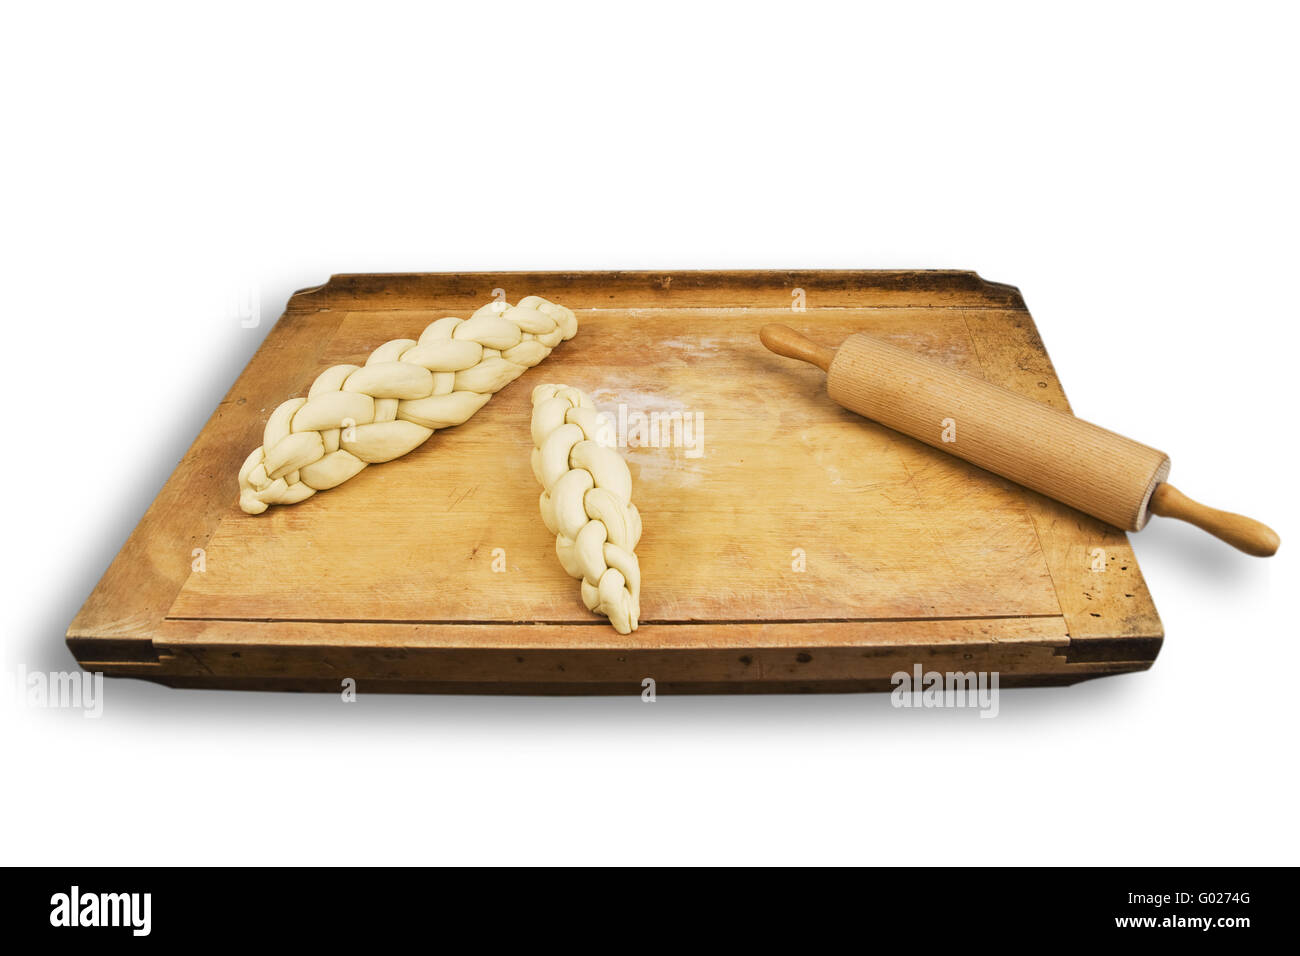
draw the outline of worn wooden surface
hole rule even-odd
[[[928,669],[999,670],[1004,684],[1053,684],[1148,667],[1160,647],[1161,626],[1125,536],[1092,519],[852,414],[827,398],[821,372],[770,354],[756,334],[766,322],[783,321],[829,346],[860,330],[1058,407],[1069,407],[1017,290],[963,272],[721,272],[342,276],[296,295],[74,621],[67,640],[83,666],[180,685],[335,690],[346,676],[366,690],[639,694],[642,678],[654,677],[660,691],[887,690],[889,675],[919,662]],[[580,332],[458,428],[442,431],[412,453],[301,503],[249,517],[237,508],[235,475],[272,409],[332,364],[360,361],[383,340],[414,336],[441,314],[467,316],[501,287],[512,301],[535,292],[576,309]],[[640,630],[624,638],[584,608],[537,513],[535,481],[529,467],[529,392],[545,380],[579,386],[608,412],[679,413],[701,423],[698,447],[624,447],[646,529],[638,550],[644,577]],[[205,570],[190,571],[195,547],[205,549]],[[807,310],[791,310],[802,288]]]

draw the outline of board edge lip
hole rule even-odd
[[[901,279],[918,276],[938,280],[947,279],[956,284],[963,280],[971,284],[971,290],[998,294],[1006,300],[998,307],[1013,311],[1029,311],[1022,293],[1016,285],[984,278],[977,270],[941,267],[921,268],[845,268],[825,269],[810,267],[771,268],[732,268],[652,269],[588,269],[356,272],[333,273],[322,283],[297,290],[288,297],[285,313],[319,310],[332,291],[346,292],[345,287],[369,281],[391,281],[401,283],[435,280],[477,280],[513,278],[570,282],[577,280],[607,280],[659,282],[666,291],[674,280],[711,281],[717,288],[743,278],[783,278],[790,282],[823,279],[836,281]]]

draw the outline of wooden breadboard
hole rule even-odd
[[[346,275],[296,294],[73,622],[67,641],[83,667],[180,686],[337,690],[348,677],[361,689],[443,692],[637,693],[648,676],[661,692],[884,690],[898,670],[998,670],[1002,686],[1062,683],[1150,667],[1161,644],[1161,624],[1124,533],[843,410],[826,396],[820,372],[769,354],[756,336],[763,323],[784,321],[829,346],[861,330],[1064,409],[1069,407],[1019,291],[966,272],[793,272],[561,273]],[[459,427],[439,432],[418,449],[301,503],[251,517],[238,510],[235,475],[277,403],[300,394],[329,364],[358,363],[389,338],[413,337],[442,314],[466,317],[499,289],[512,301],[536,293],[576,310],[580,331]],[[589,392],[623,438],[645,531],[638,551],[643,577],[640,629],[624,637],[580,604],[577,582],[564,575],[537,509],[538,488],[529,466],[529,393],[543,381],[573,385]],[[638,445],[638,412],[662,427],[656,445]]]

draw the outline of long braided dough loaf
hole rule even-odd
[[[546,527],[556,535],[556,552],[567,574],[581,580],[582,600],[588,609],[607,616],[618,633],[627,634],[637,629],[639,614],[640,572],[634,549],[641,537],[642,523],[638,510],[630,503],[632,478],[625,462],[617,452],[596,442],[598,417],[589,397],[576,388],[547,384],[533,389],[531,431],[535,448],[531,454],[532,470],[544,489],[539,505]]]
[[[439,429],[463,424],[499,390],[546,357],[556,345],[575,336],[578,321],[571,310],[536,296],[528,296],[513,307],[497,300],[477,310],[468,321],[453,317],[440,318],[426,328],[418,340],[400,339],[384,343],[370,355],[364,367],[339,364],[319,374],[305,398],[287,400],[272,413],[264,429],[263,444],[249,455],[239,472],[240,506],[248,514],[259,514],[274,504],[293,504],[348,480],[370,464],[389,461],[413,450]]]

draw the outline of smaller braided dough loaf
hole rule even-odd
[[[531,454],[532,470],[544,489],[539,505],[546,527],[556,535],[556,552],[566,573],[581,580],[582,599],[588,609],[607,616],[618,633],[626,634],[638,629],[640,572],[635,550],[643,528],[638,510],[631,503],[631,475],[625,462],[616,451],[597,442],[597,413],[589,397],[575,388],[547,384],[533,389],[531,431],[535,448]]]
[[[350,479],[370,464],[389,461],[410,452],[438,430],[464,423],[500,389],[546,357],[559,342],[573,338],[578,326],[573,311],[536,296],[527,296],[514,307],[498,300],[481,307],[467,320],[451,317],[440,318],[426,328],[418,340],[400,339],[384,343],[369,356],[364,367],[340,364],[318,375],[305,398],[290,399],[274,410],[265,427],[262,444],[249,455],[239,472],[240,506],[248,514],[259,514],[274,504],[293,504]]]

